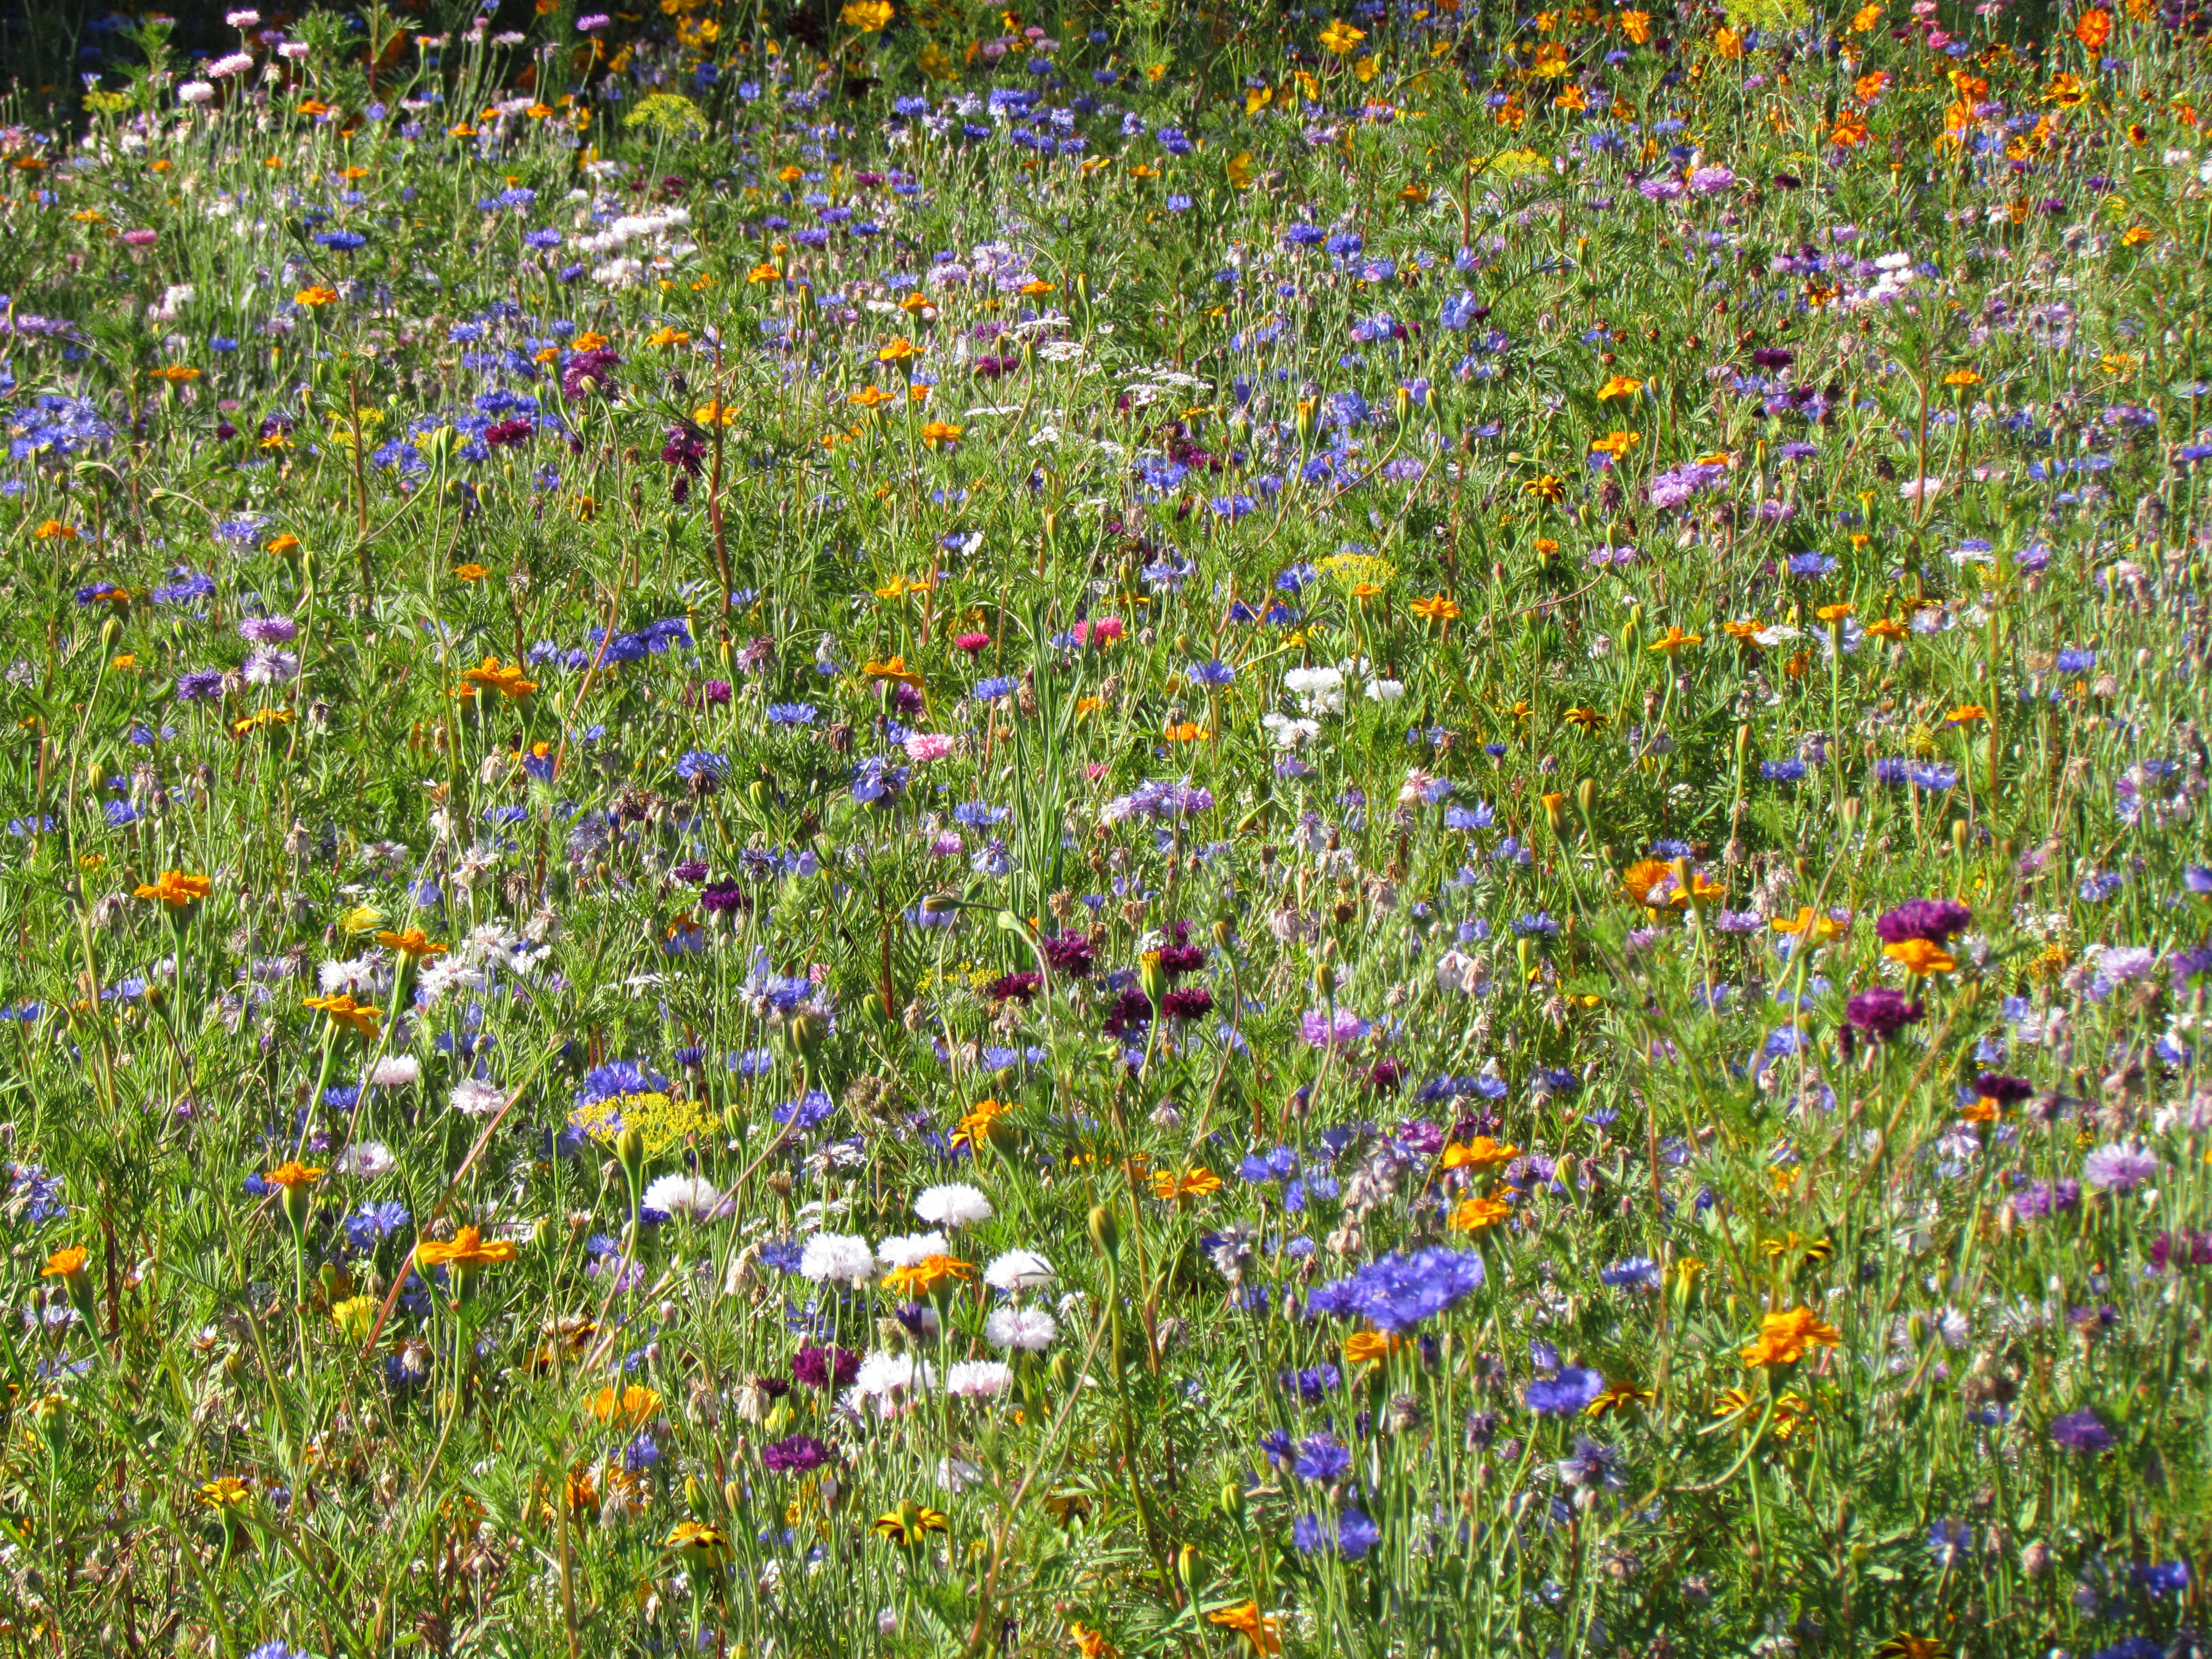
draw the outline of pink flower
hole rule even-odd
[[[991,644],[989,635],[980,632],[970,632],[956,637],[952,641],[956,647],[971,654],[978,653]]]
[[[134,228],[122,233],[121,240],[126,246],[135,248],[143,248],[153,246],[158,239],[158,232],[151,228]]]
[[[1117,617],[1105,617],[1094,622],[1087,621],[1079,622],[1072,631],[1075,641],[1079,645],[1092,643],[1103,644],[1121,637],[1125,631],[1124,623]]]
[[[1321,1010],[1307,1010],[1301,1018],[1301,1035],[1310,1046],[1322,1047],[1352,1042],[1366,1035],[1369,1026],[1348,1008],[1334,1008],[1333,1020],[1330,1012]]]
[[[934,733],[917,733],[908,737],[904,746],[909,757],[915,762],[929,762],[949,757],[955,750],[955,741],[950,735]]]
[[[1085,775],[1088,781],[1096,781],[1104,776],[1108,769],[1104,763],[1092,763],[1085,765]]]

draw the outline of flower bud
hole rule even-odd
[[[642,1133],[632,1126],[624,1127],[617,1137],[615,1146],[617,1158],[630,1184],[634,1196],[642,1190],[642,1179],[645,1159],[645,1147]]]
[[[1245,1504],[1245,1492],[1241,1482],[1232,1480],[1224,1483],[1219,1498],[1219,1508],[1224,1517],[1234,1522],[1241,1522],[1243,1517]]]
[[[1110,1261],[1118,1258],[1120,1235],[1118,1222],[1105,1206],[1093,1206],[1089,1212],[1086,1224],[1091,1238],[1101,1255]]]
[[[1149,950],[1139,956],[1139,969],[1140,985],[1145,994],[1157,1009],[1163,1003],[1167,989],[1167,981],[1160,951]]]

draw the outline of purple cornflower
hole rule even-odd
[[[793,1360],[792,1370],[798,1382],[808,1387],[824,1390],[850,1383],[856,1377],[860,1361],[857,1353],[835,1345],[802,1346]]]
[[[762,1447],[761,1456],[763,1466],[772,1474],[806,1474],[833,1460],[829,1446],[817,1437],[803,1434],[796,1434]]]
[[[1909,1024],[1918,1022],[1924,1015],[1924,1005],[1919,1000],[1909,999],[1898,991],[1887,988],[1874,988],[1854,994],[1846,1004],[1846,1018],[1851,1025],[1878,1042],[1888,1039]]]
[[[1583,1411],[1606,1390],[1606,1380],[1601,1373],[1591,1369],[1571,1368],[1560,1371],[1555,1377],[1530,1382],[1524,1393],[1525,1404],[1539,1415],[1571,1416]]]
[[[2094,1411],[2085,1408],[2054,1418],[2051,1425],[2051,1440],[2063,1449],[2090,1455],[2100,1454],[2114,1445],[2113,1436]]]
[[[2124,1193],[2155,1177],[2163,1166],[2157,1158],[2138,1148],[2117,1144],[2098,1148],[2085,1157],[2081,1176],[2085,1184],[2098,1189]]]

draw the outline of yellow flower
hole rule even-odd
[[[1340,56],[1349,53],[1366,38],[1364,32],[1340,21],[1333,20],[1322,32],[1319,38],[1321,45],[1333,53]]]
[[[1632,397],[1642,390],[1645,383],[1639,380],[1623,375],[1614,375],[1607,380],[1595,395],[1600,402]]]
[[[378,1304],[373,1297],[357,1296],[335,1303],[331,1310],[333,1322],[341,1334],[351,1342],[366,1342],[374,1327]]]
[[[1954,957],[1939,945],[1923,939],[1909,939],[1899,942],[1884,945],[1884,955],[1900,963],[1916,977],[1949,973],[1955,969],[1956,963]]]
[[[1955,708],[1946,715],[1946,723],[1951,725],[1964,725],[1987,721],[1990,717],[1987,710],[1979,704],[1965,704]]]
[[[1650,1402],[1656,1397],[1653,1391],[1639,1389],[1631,1382],[1613,1380],[1585,1409],[1585,1415],[1598,1416]]]
[[[1681,648],[1702,643],[1702,635],[1685,632],[1678,626],[1670,624],[1663,635],[1647,647],[1649,651],[1663,653],[1672,659]]]
[[[840,14],[842,23],[865,33],[874,33],[882,30],[892,18],[893,8],[888,0],[850,0]]]
[[[336,301],[340,297],[335,289],[322,285],[315,285],[296,291],[295,298],[295,303],[303,307],[313,309],[319,308]]]
[[[1765,1316],[1759,1338],[1741,1350],[1741,1358],[1747,1366],[1759,1367],[1796,1363],[1811,1346],[1835,1346],[1840,1340],[1838,1331],[1824,1322],[1808,1308],[1800,1307]]]
[[[909,1548],[921,1545],[930,1533],[946,1533],[950,1526],[946,1516],[941,1512],[909,1500],[902,1500],[895,1509],[878,1516],[872,1523],[872,1529],[886,1540]]]
[[[1563,480],[1557,476],[1547,473],[1525,481],[1521,487],[1522,493],[1551,502],[1558,502],[1564,498],[1565,488]]]
[[[1593,440],[1589,447],[1591,453],[1607,453],[1617,459],[1624,458],[1631,448],[1642,441],[1642,434],[1633,431],[1615,429],[1603,438]]]
[[[919,692],[924,689],[924,681],[920,672],[908,667],[902,655],[894,655],[886,661],[870,660],[864,665],[863,673],[866,678],[885,679],[908,685]]]
[[[134,892],[136,898],[158,900],[171,910],[182,909],[208,896],[211,890],[211,881],[204,876],[188,875],[178,869],[163,872],[155,883],[138,886]]]
[[[1585,707],[1575,707],[1566,710],[1562,718],[1568,723],[1587,732],[1595,732],[1606,725],[1606,716],[1596,710]]]
[[[1961,368],[1945,374],[1942,384],[1951,386],[1964,387],[1981,384],[1983,378],[1979,374],[1971,369]]]
[[[711,1525],[688,1519],[679,1522],[664,1540],[665,1547],[702,1565],[719,1567],[731,1559],[732,1551],[727,1534]],[[891,8],[885,3],[879,8],[887,14]],[[848,14],[856,8],[848,5]]]
[[[1425,621],[1437,621],[1446,623],[1461,617],[1462,608],[1455,600],[1440,592],[1431,598],[1413,600],[1408,607],[1415,617]]]
[[[198,1500],[207,1507],[220,1511],[236,1508],[251,1500],[251,1490],[245,1480],[237,1476],[223,1475],[202,1485],[198,1490]]]
[[[538,683],[527,678],[520,664],[501,666],[496,656],[487,656],[479,666],[464,672],[461,677],[465,683],[491,686],[509,700],[520,700],[534,694],[538,688]]]
[[[298,1186],[310,1185],[322,1178],[326,1172],[324,1168],[305,1165],[295,1160],[288,1160],[276,1169],[265,1173],[263,1178],[267,1184],[289,1190]]]

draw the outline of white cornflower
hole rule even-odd
[[[948,1370],[945,1391],[956,1397],[977,1400],[994,1399],[1011,1388],[1012,1375],[1010,1365],[1000,1361],[974,1360],[954,1363]]]
[[[1004,1308],[994,1310],[986,1322],[985,1338],[994,1347],[1040,1352],[1056,1339],[1059,1327],[1052,1316],[1042,1310]]]
[[[325,962],[320,965],[318,976],[323,995],[329,997],[345,992],[357,996],[376,990],[380,963],[373,957],[364,956],[356,959]]]
[[[1052,1281],[1055,1276],[1051,1264],[1042,1256],[1030,1250],[1017,1249],[997,1256],[988,1265],[983,1279],[989,1287],[1009,1292],[1041,1286]]]
[[[802,1252],[799,1273],[808,1280],[860,1285],[873,1275],[876,1261],[865,1237],[820,1233],[808,1239]]]
[[[506,1103],[507,1092],[499,1085],[489,1081],[471,1078],[465,1079],[453,1089],[449,1095],[449,1103],[456,1111],[469,1116],[488,1115],[499,1110]]]
[[[459,989],[481,989],[485,982],[483,969],[449,957],[436,958],[422,963],[417,969],[415,984],[426,1006],[434,1006],[449,991]]]
[[[337,1174],[373,1180],[396,1169],[396,1158],[386,1144],[374,1139],[353,1143],[334,1159],[332,1167]]]
[[[921,1219],[941,1227],[952,1228],[988,1219],[994,1212],[987,1198],[975,1187],[955,1183],[926,1188],[916,1199],[914,1211]]]
[[[410,1054],[386,1056],[378,1060],[371,1068],[368,1080],[373,1085],[381,1088],[398,1088],[411,1085],[420,1078],[422,1067],[419,1060]]]
[[[216,89],[210,82],[194,80],[184,82],[178,88],[176,95],[179,102],[187,106],[203,106],[213,100]]]
[[[672,1174],[658,1178],[647,1187],[641,1200],[643,1207],[682,1218],[696,1220],[713,1217],[724,1200],[712,1182],[695,1175]]]

